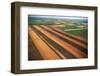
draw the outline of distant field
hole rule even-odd
[[[76,26],[78,25],[68,25],[64,24],[63,30],[70,29],[77,29],[80,28]]]
[[[87,29],[80,29],[82,30],[78,30],[66,31],[67,32],[74,35],[87,39]]]
[[[66,23],[63,28],[60,29],[68,33],[81,37],[85,39],[87,39],[87,29],[88,31],[87,26],[85,26],[77,24],[70,25],[70,23],[66,24],[68,23]]]

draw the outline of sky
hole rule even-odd
[[[50,16],[40,15],[30,15],[27,17],[32,18],[45,18],[49,19],[47,18],[52,19],[59,19],[57,18],[62,19],[71,19],[84,20],[88,20],[88,18],[87,17],[83,17],[71,16],[55,16],[51,15],[53,16],[48,15]]]

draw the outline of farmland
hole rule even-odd
[[[50,17],[44,17],[38,16],[40,17],[33,17],[33,16],[28,18],[28,59],[31,60],[47,60],[64,59],[73,59],[82,58],[86,58],[88,57],[87,53],[88,55],[87,46],[87,22],[88,22],[87,20],[82,18],[74,19],[73,18],[71,19],[66,18],[62,19],[61,17],[56,18]]]

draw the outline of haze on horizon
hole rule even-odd
[[[51,15],[28,15],[28,18],[37,19],[65,19],[78,20],[88,20],[88,17],[84,17],[76,16],[57,16],[53,15],[55,16]]]

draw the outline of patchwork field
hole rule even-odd
[[[87,18],[73,17],[64,17],[56,16],[58,17],[48,16],[37,16],[29,15],[28,20],[28,60],[48,60],[65,59],[73,59],[86,58],[88,57],[88,53],[87,46],[88,45],[87,40],[88,24]]]

